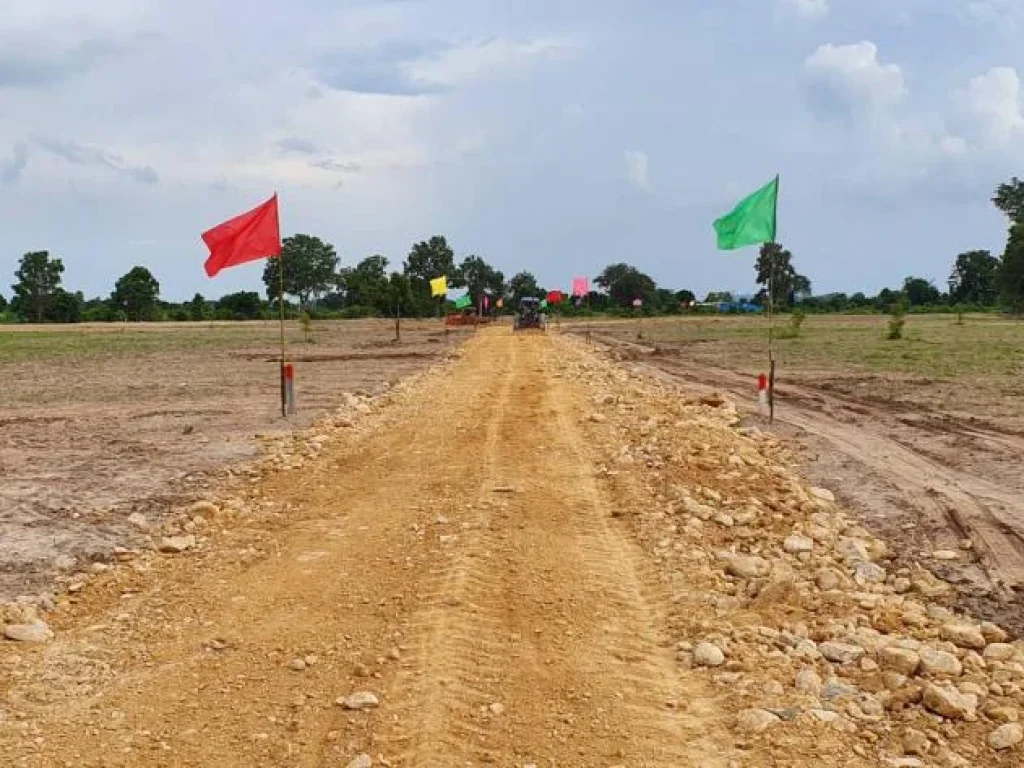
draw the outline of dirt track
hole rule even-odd
[[[792,383],[783,376],[777,386],[776,432],[801,439],[806,447],[806,469],[814,480],[835,491],[850,507],[858,510],[873,530],[902,551],[906,563],[921,560],[945,579],[959,585],[963,601],[981,614],[1024,633],[1024,479],[1019,470],[1024,450],[1024,437],[978,420],[958,419],[947,414],[931,414],[920,408],[901,407],[889,401],[834,392],[812,384]],[[756,412],[756,394],[751,379],[734,371],[694,363],[681,351],[668,347],[646,347],[599,335],[599,343],[693,390],[725,392],[750,414]],[[955,561],[936,560],[930,556],[939,549],[958,553]],[[963,551],[961,544],[970,539],[972,551]]]
[[[882,571],[865,558],[884,557],[884,547],[776,462],[777,443],[738,434],[731,409],[686,399],[596,362],[568,340],[491,328],[467,343],[456,361],[397,388],[355,422],[340,418],[268,458],[260,471],[182,524],[198,538],[187,554],[128,553],[124,566],[81,580],[49,618],[57,636],[47,644],[0,644],[0,764],[23,766],[367,766],[599,766],[728,768],[891,765],[905,724],[922,728],[941,765],[1015,765],[1016,753],[992,751],[983,740],[995,722],[971,709],[967,722],[944,723],[915,704],[932,682],[882,676],[878,664],[831,660],[826,640],[843,640],[834,652],[877,653],[886,643],[936,643],[937,624],[958,619],[937,603],[919,603],[880,583],[857,586],[835,568]],[[988,706],[1024,705],[1024,647],[1005,645],[1007,662]],[[336,702],[359,691],[375,694],[380,706],[354,711]],[[801,530],[814,550],[789,555],[788,541]],[[699,643],[712,643],[722,656],[702,669]],[[906,584],[938,594],[942,587],[912,573]],[[797,672],[816,676],[815,685],[793,684]],[[815,585],[831,567],[834,586]]]

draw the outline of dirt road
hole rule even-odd
[[[0,749],[7,765],[340,766],[357,754],[384,755],[391,765],[722,765],[714,698],[700,680],[683,681],[663,619],[668,606],[625,528],[615,524],[611,512],[631,503],[601,486],[581,425],[584,392],[558,374],[554,349],[545,336],[517,337],[501,331],[473,342],[450,374],[391,411],[372,440],[333,447],[299,473],[284,473],[267,480],[264,497],[284,514],[276,531],[242,530],[194,569],[163,566],[159,577],[136,573],[93,588],[63,616],[67,631],[30,661],[39,666],[6,677],[7,694],[20,711],[29,744],[13,744],[9,727]],[[348,712],[334,701],[355,691],[372,691],[382,702],[373,712]]]
[[[893,545],[907,563],[922,561],[946,580],[958,585],[963,602],[977,613],[1024,633],[1024,488],[1019,467],[1024,450],[1024,438],[1015,433],[997,431],[992,424],[929,413],[923,408],[903,408],[891,402],[844,394],[788,379],[783,373],[777,387],[776,432],[803,442],[805,469],[811,479],[835,491],[846,504],[857,510],[872,530]],[[697,364],[675,347],[647,347],[600,335],[601,344],[693,390],[724,392],[751,414],[756,412],[756,395],[751,379],[734,371]],[[934,553],[952,553],[955,560],[935,559]],[[964,541],[971,541],[971,550],[963,550]]]

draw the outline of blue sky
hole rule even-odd
[[[987,200],[997,183],[1024,171],[1023,0],[502,0],[295,0],[276,4],[221,0],[0,0],[0,293],[8,295],[17,259],[27,250],[47,249],[65,260],[67,288],[107,296],[116,278],[138,263],[150,267],[171,300],[261,287],[258,263],[205,278],[200,231],[280,192],[283,233],[308,232],[332,241],[347,264],[379,251],[398,266],[414,241],[445,233],[460,256],[477,253],[507,272],[529,269],[551,287],[619,261],[632,262],[670,288],[751,290],[754,252],[716,253],[711,221],[777,172],[782,176],[778,234],[818,292],[876,290],[913,273],[943,286],[956,253],[977,247],[1002,252],[1006,222]]]

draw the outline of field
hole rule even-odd
[[[994,618],[1004,618],[1024,630],[1020,597],[1024,588],[1024,380],[1024,323],[992,315],[966,316],[962,325],[951,315],[909,315],[903,340],[886,340],[887,316],[809,316],[795,338],[787,318],[776,318],[776,432],[793,437],[801,447],[805,473],[833,490],[908,561],[922,561],[962,587],[965,601]],[[692,388],[722,391],[746,407],[750,425],[766,426],[755,410],[757,373],[767,371],[767,321],[762,317],[693,316],[684,318],[582,323],[564,327],[609,348],[612,355]],[[951,551],[956,559],[940,559]]]
[[[269,435],[306,424],[339,402],[343,391],[374,393],[442,357],[464,334],[446,334],[437,321],[404,323],[401,345],[392,344],[393,323],[383,321],[313,323],[313,343],[306,344],[297,325],[288,327],[288,345],[297,365],[298,415],[285,423],[280,416],[278,367],[279,329],[276,323],[94,325],[38,327],[13,325],[0,329],[0,455],[0,600],[41,590],[56,571],[70,569],[76,560],[107,556],[113,546],[129,543],[137,533],[125,520],[138,511],[155,523],[175,505],[196,497],[208,485],[204,474],[255,455],[257,434]]]

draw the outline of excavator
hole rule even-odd
[[[514,318],[514,323],[513,327],[515,331],[524,330],[545,330],[546,323],[546,319],[541,310],[540,300],[534,297],[523,297],[520,301],[520,306]]]

